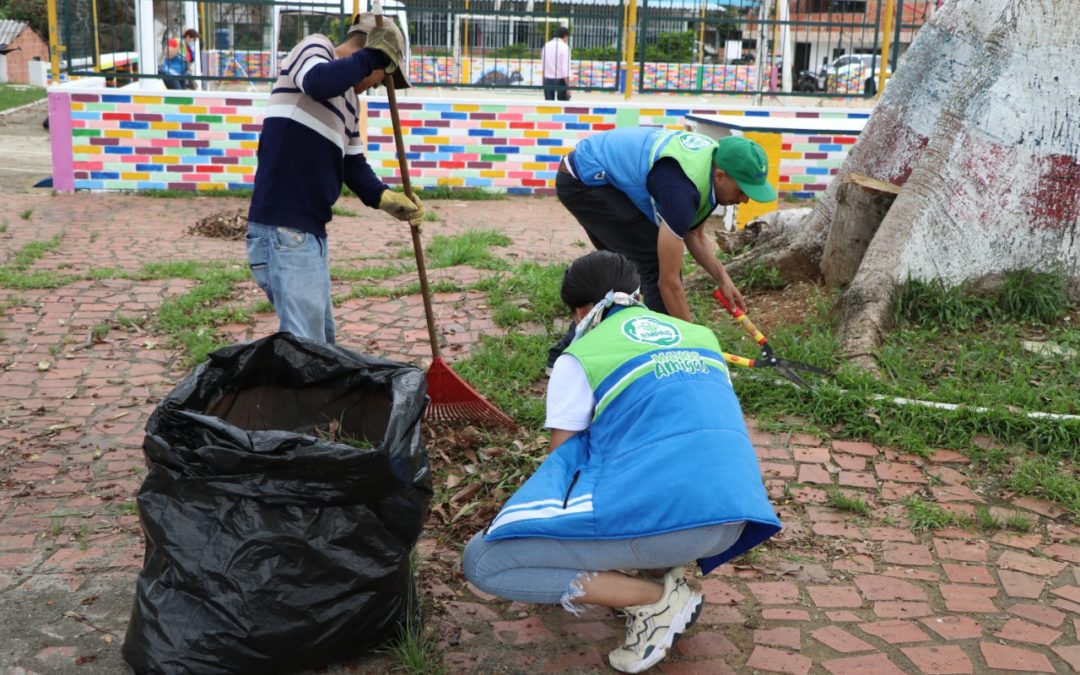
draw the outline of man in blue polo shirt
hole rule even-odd
[[[715,208],[754,201],[767,202],[776,200],[776,192],[768,181],[768,162],[764,150],[754,141],[741,137],[725,137],[718,142],[696,134],[652,127],[614,129],[584,138],[560,164],[555,186],[558,199],[576,217],[597,249],[622,253],[636,265],[642,279],[643,301],[649,309],[692,322],[680,274],[685,250],[708,272],[733,307],[744,308],[742,296],[715,255],[714,247],[701,226]],[[566,338],[549,351],[549,369],[568,342]]]
[[[379,28],[372,13],[357,14],[343,44],[336,46],[324,35],[311,35],[295,46],[284,61],[268,101],[258,149],[258,164],[248,217],[247,256],[254,279],[273,304],[280,321],[280,330],[321,342],[335,343],[335,328],[332,312],[326,225],[332,218],[331,209],[346,185],[367,207],[378,208],[403,221],[418,222],[423,216],[423,205],[387,188],[365,160],[358,127],[358,93],[379,85],[388,74],[393,76],[397,90],[410,86],[400,67],[404,46],[400,31],[389,19]]]

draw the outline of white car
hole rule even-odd
[[[877,92],[878,81],[881,73],[881,57],[877,54],[847,54],[836,58],[832,63],[824,67],[820,75],[824,82],[827,91],[837,93],[863,94],[867,96],[874,96]],[[891,73],[891,67],[887,72]]]

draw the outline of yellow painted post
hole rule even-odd
[[[551,4],[550,0],[547,0],[545,10],[546,14],[545,19],[545,44],[550,38],[550,8]]]
[[[893,16],[895,12],[895,0],[887,0],[883,29],[883,33],[880,72],[877,92],[877,96],[880,97],[884,89],[888,75],[888,56],[890,49],[891,43]]]
[[[92,20],[94,43],[94,55],[95,55],[93,67],[96,72],[100,71],[100,54],[99,29],[97,11],[97,0],[92,0]]]
[[[629,101],[632,97],[635,66],[636,36],[636,20],[637,0],[632,0],[629,5],[626,26],[626,53],[624,58],[626,69],[625,92],[625,99]]]
[[[697,61],[699,65],[703,64],[705,29],[705,10],[706,0],[702,0],[700,12],[700,22],[698,48]]]
[[[470,7],[470,0],[465,0],[465,7],[466,17],[464,22],[463,31],[462,60],[461,68],[462,78],[466,84],[469,83],[470,77],[469,38],[468,40],[469,30],[469,23],[468,14]]]
[[[47,15],[49,35],[49,42],[52,82],[58,85],[60,76],[59,69],[59,54],[64,48],[58,44],[58,20],[56,4],[56,0],[47,0]]]
[[[765,152],[768,159],[768,181],[775,189],[779,190],[780,157],[782,150],[782,134],[769,132],[745,132],[745,137],[758,143]],[[777,209],[778,201],[763,203],[751,201],[745,204],[738,204],[736,214],[736,228],[741,229],[757,217]]]

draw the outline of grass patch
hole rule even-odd
[[[908,517],[911,522],[910,528],[912,532],[918,532],[938,530],[953,526],[964,527],[967,523],[966,519],[945,510],[937,504],[923,500],[924,499],[914,496],[909,498],[904,502],[908,509]]]
[[[469,230],[459,235],[450,236],[436,235],[426,247],[425,258],[428,266],[434,269],[465,265],[480,269],[506,269],[509,265],[504,261],[492,255],[489,249],[493,246],[509,246],[513,241],[503,233],[492,230]]]
[[[185,294],[167,299],[162,305],[155,321],[156,328],[170,337],[170,346],[182,349],[187,365],[203,362],[207,354],[226,344],[218,342],[216,326],[222,323],[245,321],[250,317],[245,310],[218,304],[231,297],[235,283],[248,277],[249,271],[241,266],[230,266],[189,261],[146,264],[139,272],[137,278],[144,279],[184,278],[197,280],[196,286]]]
[[[335,205],[331,207],[332,215],[347,217],[358,217],[359,213],[350,209]]]
[[[46,89],[39,87],[34,87],[25,85],[7,84],[2,84],[0,87],[0,111],[14,108],[41,100],[46,97]]]
[[[1080,520],[1080,483],[1074,467],[1058,458],[1051,456],[1024,459],[1017,467],[1007,482],[1008,487],[1019,494],[1041,497],[1058,503],[1069,509],[1077,520]]]
[[[554,341],[547,335],[531,335],[512,333],[505,336],[482,335],[480,343],[473,351],[468,359],[454,365],[455,371],[499,408],[515,419],[520,424],[530,427],[541,427],[544,421],[545,401],[541,390],[536,390],[535,385],[542,375],[548,349]]]
[[[395,660],[399,668],[409,675],[444,675],[447,671],[441,662],[436,636],[432,631],[426,630],[422,623],[423,605],[422,600],[416,591],[414,583],[410,582],[406,599],[405,620],[399,627],[396,637],[380,650]],[[418,564],[418,557],[414,549],[410,556],[410,565],[414,571]]]
[[[542,265],[534,263],[525,263],[518,266],[510,273],[492,276],[477,283],[474,288],[487,293],[489,304],[494,308],[494,323],[505,328],[513,328],[527,322],[537,322],[552,330],[556,320],[569,318],[569,311],[561,301],[559,291],[565,269],[564,265]]]
[[[421,287],[418,280],[404,286],[391,288],[356,285],[351,288],[349,292],[343,295],[333,297],[332,301],[335,306],[351,299],[373,297],[397,298],[421,294]],[[461,292],[466,289],[460,284],[451,280],[440,280],[429,284],[430,293],[448,293]]]
[[[427,222],[431,222],[438,221],[438,214],[431,210],[425,210],[423,221]]]
[[[41,270],[33,271],[29,269],[35,262],[50,252],[58,249],[62,240],[62,235],[57,235],[49,239],[29,242],[16,252],[11,265],[0,266],[0,287],[19,289],[47,289],[60,287],[71,283],[79,278],[78,276],[61,274],[52,270]]]
[[[415,271],[417,267],[412,263],[398,263],[382,266],[368,266],[357,268],[331,267],[331,274],[332,278],[345,281],[359,281],[384,280]]]
[[[868,504],[860,498],[849,496],[836,489],[828,491],[828,501],[829,505],[836,509],[866,516],[870,514],[870,508]]]
[[[33,209],[25,209],[19,213],[19,217],[24,220],[29,220],[33,213]]]
[[[417,188],[415,192],[423,201],[434,200],[454,200],[475,201],[502,200],[508,197],[507,193],[486,190],[482,188],[453,188],[445,186]]]
[[[200,197],[234,198],[251,199],[254,190],[249,189],[226,189],[204,190],[158,189],[146,189],[148,190],[129,191],[132,195],[155,198],[168,199],[192,199]]]
[[[759,264],[755,264],[742,271],[734,280],[737,287],[743,290],[752,288],[768,290],[774,290],[783,289],[788,285],[781,276],[779,268],[772,266],[767,266]]]

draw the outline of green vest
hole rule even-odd
[[[671,158],[678,162],[683,171],[695,186],[699,194],[699,207],[691,227],[697,227],[709,216],[716,207],[716,203],[712,200],[713,190],[712,174],[714,169],[713,156],[718,146],[716,142],[704,136],[687,132],[676,132],[670,137],[663,137],[657,141],[657,145],[665,144],[658,154],[653,148],[653,163],[662,158]]]
[[[712,367],[727,376],[727,366],[722,358],[710,358],[689,350],[702,349],[721,354],[721,349],[714,333],[707,328],[639,307],[627,307],[610,316],[580,339],[572,343],[566,352],[576,357],[582,366],[592,389],[599,394],[593,418],[594,423],[620,393],[641,377],[651,375],[659,379],[678,372],[706,372]],[[614,385],[599,393],[597,388],[618,368],[637,356],[652,352],[651,358],[629,372]]]

